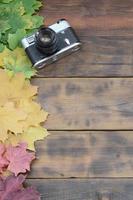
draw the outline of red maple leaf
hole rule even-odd
[[[25,176],[21,175],[17,176],[19,177],[11,176],[7,177],[6,179],[0,178],[0,200],[40,200],[40,196],[38,192],[34,188],[30,187],[28,188],[24,188],[23,185],[22,185],[25,179]]]
[[[27,151],[26,148],[27,150],[27,145],[24,143],[23,143],[19,144],[19,145],[15,147],[11,146],[11,145],[7,147],[7,150],[5,154],[6,159],[9,161],[9,164],[7,169],[12,172],[17,176],[20,173],[24,173],[28,170],[29,172],[30,168],[30,164],[33,159],[35,159],[35,155],[32,151],[32,153]]]

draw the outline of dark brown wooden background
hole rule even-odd
[[[70,56],[63,59],[57,63],[49,66],[38,73],[38,77],[33,79],[32,82],[39,86],[39,100],[41,104],[50,114],[49,118],[46,125],[51,134],[45,141],[37,142],[37,154],[38,160],[33,164],[32,171],[26,183],[35,185],[41,193],[44,200],[133,200],[133,101],[133,0],[44,0],[44,8],[39,13],[45,17],[45,22],[47,25],[53,23],[60,18],[64,18],[68,19],[76,30],[83,44],[82,50]]]

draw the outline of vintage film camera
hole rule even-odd
[[[25,50],[34,67],[37,69],[41,69],[42,68],[46,65],[52,63],[65,56],[71,53],[76,51],[80,48],[81,44],[78,37],[73,29],[70,25],[65,19],[61,19],[54,24],[48,27],[40,27],[40,29],[35,33],[22,39],[21,43]]]

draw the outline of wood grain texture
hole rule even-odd
[[[27,183],[37,186],[42,195],[41,199],[50,200],[133,200],[133,116],[133,92],[132,94],[133,83],[133,4],[132,0],[54,0],[44,0],[44,6],[40,12],[41,15],[45,17],[45,24],[48,25],[53,23],[60,18],[65,18],[69,20],[79,36],[83,45],[81,50],[68,57],[65,58],[54,64],[50,65],[38,72],[38,77],[47,77],[45,78],[37,78],[32,80],[33,84],[39,85],[39,96],[38,100],[41,104],[50,114],[49,118],[45,126],[52,131],[50,136],[45,140],[36,143],[37,149],[37,160],[33,163],[32,170]]]
[[[38,76],[47,77],[74,77],[78,76],[87,77],[96,76],[94,77],[109,76],[133,76],[133,13],[133,5],[131,0],[126,1],[114,0],[113,1],[107,0],[75,0],[71,1],[71,0],[66,1],[62,0],[45,0],[43,9],[41,10],[40,14],[45,17],[45,21],[46,25],[52,24],[57,20],[61,18],[65,18],[69,20],[74,28],[75,28],[83,44],[81,50],[71,56],[67,57],[55,64],[53,64],[45,68],[38,73]]]
[[[132,37],[133,29],[133,7],[132,0],[111,0],[113,1],[107,0],[72,0],[74,1],[69,0],[65,1],[66,0],[53,0],[55,1],[49,0],[45,0],[44,3],[44,7],[41,11],[40,14],[45,16],[46,24],[48,25],[54,22],[54,20],[61,18],[65,18],[69,20],[74,27],[82,32],[83,35],[107,35],[111,36],[112,35],[117,35],[121,36],[123,35],[127,36],[131,35]]]
[[[132,90],[133,86],[133,79],[123,78],[118,79],[114,78],[109,79],[107,78],[100,79],[96,78],[89,79],[89,78],[84,79],[80,78],[74,79],[76,78],[67,78],[57,79],[47,78],[45,79],[34,79],[33,83],[39,86],[39,99],[38,99],[41,104],[50,114],[48,121],[46,123],[46,128],[53,130],[116,130],[122,129],[126,130],[133,129],[133,94]]]
[[[76,54],[78,60],[78,51],[73,58],[73,56],[72,56],[64,58],[56,63],[49,65],[41,70],[39,70],[36,76],[39,77],[54,77],[52,78],[59,77],[71,77],[69,78],[78,77],[86,77],[84,78],[93,77],[98,77],[102,78],[103,77],[132,77],[133,75],[133,65],[131,64],[108,64],[89,64],[85,65],[84,62],[80,63],[75,59]],[[65,66],[64,64],[65,61]]]
[[[28,186],[30,184],[36,186],[41,193],[41,200],[132,200],[133,196],[133,180],[127,180],[129,179],[121,180],[122,179],[114,180],[103,180],[105,179],[97,180],[75,180],[69,179],[71,180],[28,180],[27,182]]]
[[[32,168],[31,172],[30,177],[35,178],[68,178],[72,177],[76,178],[78,177],[82,178],[103,177],[133,177],[133,131],[129,132],[128,131],[114,132],[105,132],[73,131],[51,132],[51,135],[44,141],[37,142],[37,153],[36,153],[38,160],[34,162]]]

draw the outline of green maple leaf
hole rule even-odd
[[[8,40],[9,48],[13,50],[14,49],[19,45],[22,38],[26,35],[26,31],[22,29],[18,29],[16,33],[12,34],[9,34],[8,36]]]
[[[31,1],[23,0],[14,0],[8,4],[0,4],[0,11],[1,9],[0,18],[0,25],[1,23],[0,29],[0,33],[4,33],[8,30],[10,29],[10,32],[8,33],[15,33],[18,29],[22,29],[27,30],[37,28],[41,25],[43,24],[43,18],[39,16],[32,15],[35,11],[37,9],[41,6],[41,3],[35,0],[29,0]]]
[[[6,20],[1,20],[0,18],[0,33],[4,33],[11,28],[11,27],[8,21]]]
[[[19,29],[26,29],[24,28],[26,25],[26,23],[22,16],[17,13],[13,13],[10,15],[9,22],[10,26],[12,27],[11,32],[14,33]]]
[[[1,42],[0,45],[0,53],[4,50],[4,46]]]
[[[34,5],[33,6],[34,10],[38,10],[42,5],[43,4],[39,1],[36,1]]]
[[[21,16],[25,14],[26,11],[22,1],[13,1],[12,3],[11,1],[10,8],[12,11],[12,13],[17,13]],[[15,11],[14,9],[15,6]]]
[[[21,39],[30,33],[32,33],[36,31],[36,29],[43,25],[43,17],[35,15],[34,15],[37,9],[38,10],[42,5],[41,1],[36,0],[0,0],[0,53],[0,58],[3,60],[0,60],[0,66],[6,69],[10,72],[12,73],[23,72],[27,78],[29,78],[35,74],[35,70],[31,67],[33,66],[25,54],[25,57],[22,52],[23,50],[19,48]],[[9,48],[8,52],[7,54],[7,48]],[[10,51],[10,50],[14,50],[15,51]],[[2,58],[4,55],[4,59]]]
[[[22,0],[23,4],[27,14],[32,14],[36,11],[34,10],[38,10],[41,6],[42,5],[41,2],[34,0],[29,0],[31,1],[26,0]]]
[[[0,3],[8,3],[14,0],[0,0]]]
[[[34,16],[29,15],[25,15],[24,14],[23,19],[25,23],[25,29],[27,30],[32,29],[30,30],[34,29],[39,28],[43,23],[44,18],[40,16],[32,15]]]
[[[4,45],[1,41],[1,32],[0,34],[0,54],[4,49]]]
[[[14,0],[10,3],[6,4],[0,4],[0,8],[2,12],[0,13],[3,14],[4,18],[6,16],[8,20],[9,15],[10,17],[12,13],[16,13],[20,15],[21,16],[26,12],[23,4],[22,1],[18,1]]]

